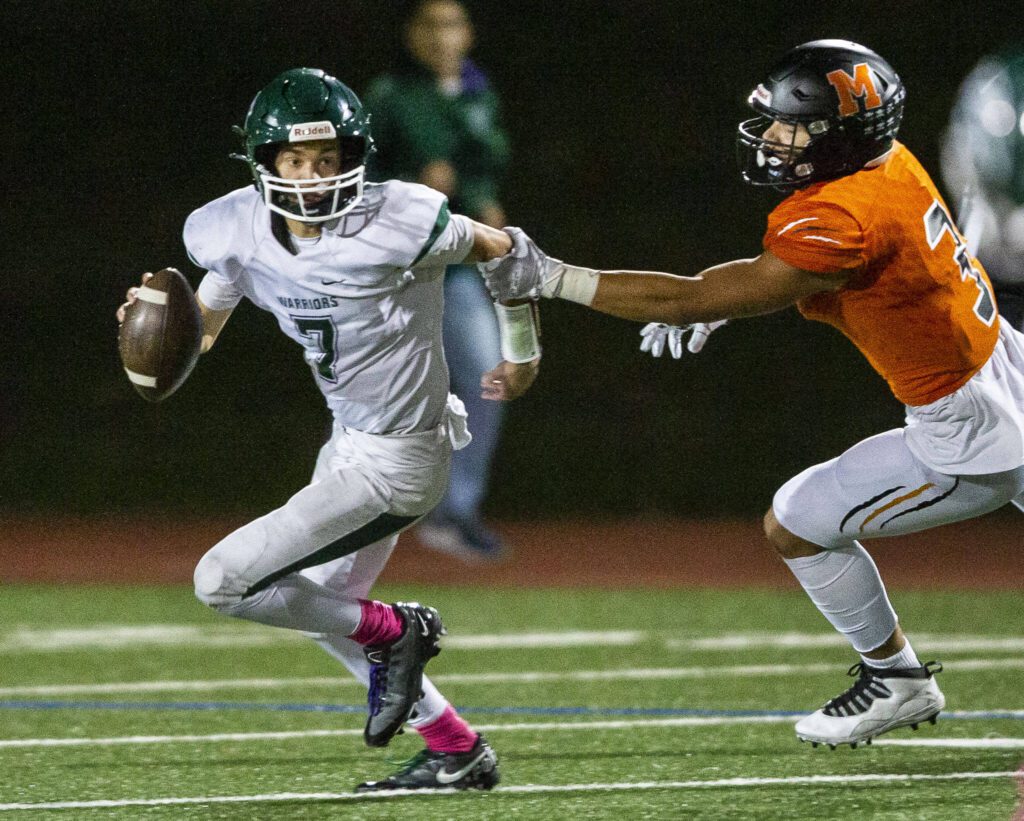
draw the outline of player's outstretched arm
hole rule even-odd
[[[814,293],[837,290],[846,280],[846,274],[819,274],[794,267],[766,251],[756,258],[738,260],[709,268],[692,278],[657,272],[625,271],[601,271],[569,265],[547,256],[519,229],[507,228],[514,247],[507,255],[478,265],[493,296],[502,301],[526,297],[563,298],[621,318],[674,325],[687,325],[729,318],[750,316],[777,311]]]
[[[652,272],[616,271],[576,274],[577,279],[596,280],[590,308],[626,319],[653,321],[676,325],[711,322],[725,318],[748,317],[777,311],[815,293],[837,290],[845,281],[845,276],[819,274],[794,267],[765,251],[759,257],[734,261],[709,268],[694,277],[684,277]]]

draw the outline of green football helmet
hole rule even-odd
[[[1018,206],[1024,205],[1024,51],[998,53],[982,59],[964,81],[951,117],[945,162],[961,166],[950,170],[949,177],[964,175],[971,177],[967,182],[978,192],[989,198],[1002,198]]]
[[[243,141],[245,155],[232,155],[249,165],[256,186],[270,210],[290,219],[310,223],[318,223],[336,219],[356,207],[363,195],[366,161],[373,145],[369,127],[369,116],[354,91],[320,69],[298,68],[281,73],[257,94],[251,104],[243,127],[234,126]],[[341,155],[341,172],[335,176],[307,179],[288,179],[277,176],[274,162],[281,145],[328,139],[337,139]]]

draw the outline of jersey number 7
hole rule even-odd
[[[292,316],[296,328],[301,336],[311,340],[316,347],[315,351],[306,350],[306,359],[321,378],[332,383],[337,381],[337,377],[334,371],[334,364],[337,357],[335,346],[335,327],[329,318],[303,317]]]
[[[935,199],[924,216],[925,232],[930,248],[934,250],[947,231],[955,243],[953,258],[959,269],[962,281],[972,277],[980,293],[974,305],[974,312],[985,325],[991,326],[996,316],[995,302],[986,279],[974,266],[965,240],[957,228],[943,205]]]

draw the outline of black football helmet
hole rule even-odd
[[[905,89],[897,74],[885,60],[866,47],[844,40],[819,40],[800,45],[787,53],[749,96],[748,102],[760,116],[742,122],[738,128],[738,153],[744,180],[751,184],[789,190],[853,173],[889,150],[902,120]],[[802,147],[796,145],[797,128],[790,143],[767,141],[763,135],[773,122],[805,126],[810,140]]]

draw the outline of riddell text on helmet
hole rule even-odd
[[[331,139],[336,138],[337,133],[333,124],[329,121],[317,121],[319,122],[301,123],[293,125],[289,132],[289,142],[295,142],[307,140],[326,139]]]

